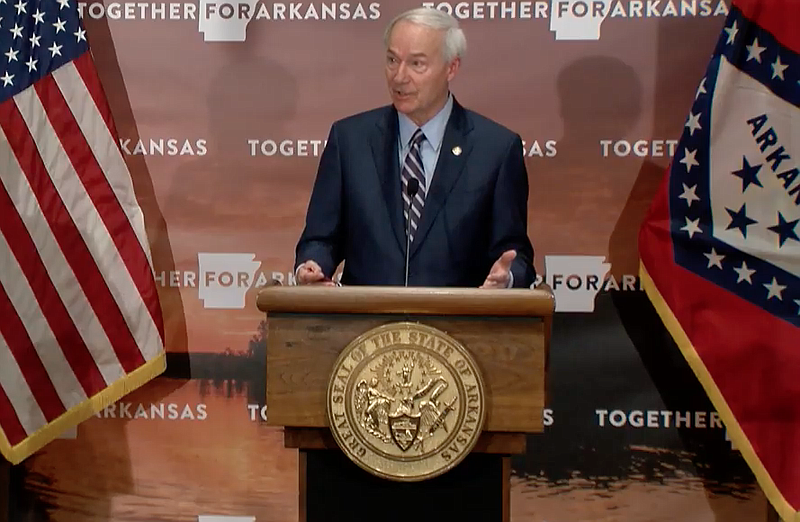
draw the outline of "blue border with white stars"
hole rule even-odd
[[[681,137],[670,174],[669,187],[670,222],[675,263],[760,307],[766,311],[796,326],[800,326],[800,277],[762,259],[741,251],[713,237],[710,198],[710,126],[712,105],[722,56],[741,71],[762,84],[774,94],[796,107],[800,107],[800,55],[781,45],[770,33],[746,18],[734,5],[727,19],[704,78],[697,90],[695,101]],[[780,226],[770,227],[776,234],[776,244],[797,240],[796,229],[797,221],[786,222],[775,214]],[[738,228],[744,235],[750,222],[746,215],[746,208],[728,210],[731,220],[727,228]],[[743,190],[751,185],[757,177],[743,165],[743,170],[731,175],[731,181],[742,184]]]

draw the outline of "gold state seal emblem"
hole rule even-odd
[[[469,352],[451,337],[436,329],[416,323],[402,322],[378,327],[365,333],[350,343],[341,353],[332,371],[327,394],[327,410],[330,427],[339,446],[357,465],[380,477],[402,481],[417,481],[435,477],[454,467],[471,451],[481,432],[485,416],[485,398],[483,382],[478,368]]]

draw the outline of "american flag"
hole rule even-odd
[[[0,0],[0,451],[11,463],[18,463],[64,432],[165,370],[164,329],[142,210],[137,203],[131,177],[118,146],[118,138],[78,13],[76,0]]]
[[[675,159],[640,231],[639,245],[642,261],[642,284],[720,415],[732,439],[748,463],[773,506],[784,520],[800,520],[800,255],[800,31],[800,3],[796,0],[734,0],[704,77],[699,83],[675,155]]]

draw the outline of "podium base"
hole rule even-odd
[[[448,520],[479,520],[483,522],[509,522],[509,494],[510,460],[507,456],[496,454],[472,453],[453,469],[435,478],[419,482],[404,483],[382,479],[363,470],[348,459],[340,450],[300,450],[300,522],[351,522],[359,520],[379,520],[383,522],[440,522]]]

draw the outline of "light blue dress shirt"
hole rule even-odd
[[[432,181],[439,155],[447,123],[451,115],[453,104],[452,94],[448,94],[448,98],[443,108],[432,118],[421,127],[425,139],[421,144],[420,150],[425,178],[425,194],[427,194]],[[399,142],[398,146],[400,166],[401,170],[406,157],[410,150],[410,142],[411,138],[418,127],[413,121],[404,114],[398,113],[399,133]]]

